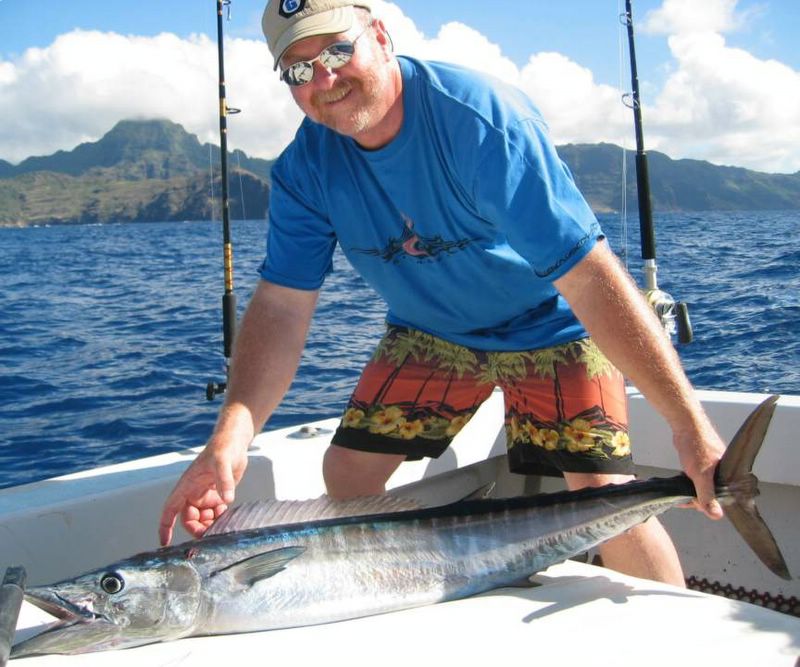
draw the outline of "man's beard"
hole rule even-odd
[[[354,136],[372,128],[382,119],[387,110],[380,105],[384,84],[377,72],[372,71],[359,78],[354,78],[343,81],[332,90],[317,94],[311,101],[314,120],[344,135]],[[345,91],[350,98],[343,103],[348,106],[329,108],[326,102],[337,99]]]

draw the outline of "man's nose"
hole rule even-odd
[[[323,65],[320,61],[313,62],[314,71],[313,82],[324,81],[330,83],[329,79],[335,79],[336,75],[336,71],[332,68]]]

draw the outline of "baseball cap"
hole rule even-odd
[[[364,0],[269,0],[262,18],[262,28],[269,48],[274,58],[274,69],[277,69],[280,58],[289,46],[298,40],[313,36],[347,32],[352,26],[355,19],[354,7],[361,7],[371,11],[370,1]]]

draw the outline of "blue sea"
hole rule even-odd
[[[220,309],[223,290],[221,224],[212,222],[58,226],[0,230],[0,488],[97,466],[204,444],[222,400],[206,401],[205,384],[224,381]],[[680,356],[695,387],[744,391],[800,393],[800,212],[703,212],[660,215],[656,217],[660,286],[689,305],[696,341],[680,348]],[[286,398],[268,424],[267,429],[338,415],[383,329],[384,306],[338,253],[334,272],[325,284],[299,372]],[[235,288],[241,314],[253,290],[264,247],[264,221],[233,222]],[[638,276],[638,222],[631,217],[626,230],[618,216],[601,216],[601,221],[616,250],[622,253],[626,237],[628,263],[634,276]]]

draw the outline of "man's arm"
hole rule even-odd
[[[716,465],[726,448],[706,415],[681,365],[679,358],[651,308],[605,242],[599,242],[590,253],[566,274],[555,281],[555,285],[598,346],[615,366],[634,383],[647,399],[666,419],[672,430],[674,443],[684,470],[694,483],[698,496],[697,506],[711,518],[720,518],[723,512],[715,499],[713,478]]]
[[[246,468],[248,447],[288,390],[298,366],[316,303],[318,292],[291,289],[260,280],[243,318],[236,338],[226,396],[214,430],[204,449],[182,476],[165,502],[160,522],[159,534],[162,545],[169,544],[176,518],[180,515],[187,530],[196,537],[203,533],[234,499],[234,491]]]

